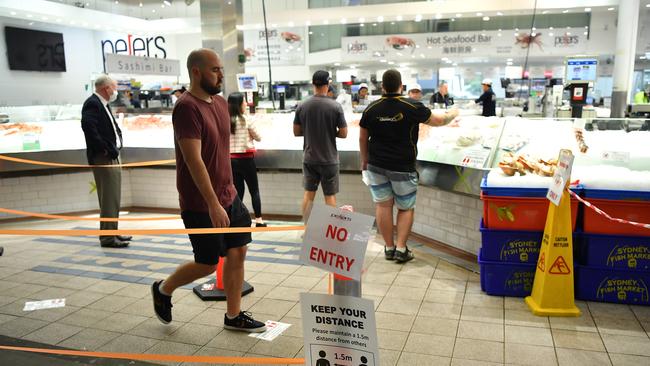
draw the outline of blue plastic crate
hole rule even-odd
[[[607,302],[640,305],[650,305],[650,298],[648,285],[650,285],[650,272],[644,271],[636,271],[575,265],[575,295],[576,299],[591,301]]]
[[[583,234],[576,257],[576,261],[581,265],[620,269],[650,271],[650,237],[608,235],[590,234]]]
[[[600,199],[616,200],[635,201],[650,201],[650,192],[638,191],[611,190],[597,189],[587,189],[589,188],[583,190],[585,198]]]
[[[481,253],[484,261],[500,261],[514,263],[536,263],[538,258],[543,232],[537,231],[521,231],[499,230],[486,229],[482,220],[480,227],[482,241],[482,248]]]
[[[546,197],[548,191],[548,187],[542,188],[528,188],[506,187],[489,187],[487,184],[487,175],[486,173],[482,179],[480,187],[483,194],[489,196],[524,197]],[[581,184],[576,186],[572,186],[571,189],[574,192],[580,194],[582,193],[582,188]]]
[[[535,264],[522,264],[503,262],[489,261],[483,260],[482,249],[478,259],[480,267],[480,271],[481,289],[489,295],[501,296],[522,297],[528,296],[532,291],[533,282],[536,268]]]

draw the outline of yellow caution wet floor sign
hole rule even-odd
[[[525,298],[526,303],[535,315],[544,316],[580,316],[580,310],[576,307],[574,299],[574,281],[573,258],[572,227],[570,195],[566,189],[570,180],[570,175],[573,156],[569,150],[561,150],[558,166],[553,185],[549,190],[548,197],[550,201],[548,213],[531,295]]]

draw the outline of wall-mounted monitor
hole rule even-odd
[[[66,71],[66,65],[65,58],[63,34],[59,33],[49,32],[18,28],[6,26],[4,30],[7,49],[7,55],[10,70],[43,71]]]
[[[257,80],[255,75],[247,74],[238,74],[236,75],[238,87],[239,92],[258,92],[258,87]]]
[[[567,83],[582,83],[595,82],[597,78],[597,72],[598,60],[593,57],[571,57],[566,59],[566,77],[565,79]]]

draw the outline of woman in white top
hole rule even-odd
[[[254,158],[255,152],[254,141],[260,141],[261,138],[252,122],[247,121],[244,115],[246,107],[243,93],[231,93],[228,98],[228,106],[231,124],[230,145],[230,152],[233,180],[239,197],[243,202],[245,190],[245,184],[248,186],[255,216],[256,227],[267,227],[262,218],[261,203],[257,174],[257,170]]]

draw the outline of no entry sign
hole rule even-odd
[[[370,235],[370,230],[374,221],[373,217],[361,214],[355,213],[324,205],[314,205],[305,232],[300,258],[302,263],[351,278],[355,280],[360,280],[364,257]]]

